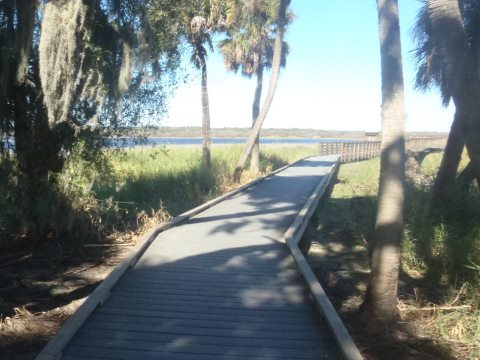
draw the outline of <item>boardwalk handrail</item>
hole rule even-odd
[[[326,194],[336,178],[340,162],[340,158],[338,158],[329,171],[312,193],[306,203],[300,211],[292,224],[285,233],[284,239],[290,251],[299,270],[306,282],[312,295],[317,307],[324,317],[333,333],[336,341],[345,360],[361,360],[363,359],[357,347],[327,296],[325,292],[311,268],[303,253],[298,246],[302,236],[322,196]]]
[[[101,283],[87,298],[84,302],[49,341],[39,354],[35,358],[35,360],[58,360],[61,356],[63,350],[82,325],[99,305],[103,304],[109,296],[112,288],[129,269],[133,268],[143,254],[159,234],[177,225],[227,199],[264,180],[304,160],[304,158],[282,167],[264,176],[258,178],[238,188],[211,200],[195,208],[183,213],[172,219],[155,227],[142,237],[138,243]]]
[[[351,162],[379,157],[381,153],[381,141],[344,141],[342,142],[323,142],[318,145],[320,155],[341,155],[340,162],[343,163]],[[405,140],[406,150],[419,151],[428,148],[445,148],[447,137],[424,137],[410,138]]]

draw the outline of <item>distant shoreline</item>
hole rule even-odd
[[[341,140],[353,139],[357,140],[364,139],[371,134],[379,133],[380,132],[358,131],[328,130],[291,128],[291,129],[266,128],[261,130],[260,135],[261,138],[300,139],[343,139]],[[150,138],[202,138],[202,131],[201,127],[149,127],[131,131],[129,136],[144,136]],[[248,138],[251,128],[211,128],[211,138]],[[448,134],[444,132],[407,132],[406,137],[429,137],[444,136]]]
[[[203,139],[200,137],[166,137],[150,136],[142,139],[138,139],[134,137],[126,137],[112,138],[109,146],[114,148],[152,146],[198,146],[202,144]],[[321,143],[344,142],[361,141],[361,139],[318,138],[290,138],[260,137],[260,144],[263,146],[277,145],[310,146],[316,146]],[[211,145],[244,145],[247,141],[247,137],[211,137]]]

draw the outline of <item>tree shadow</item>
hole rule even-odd
[[[43,313],[61,307],[88,295],[100,282],[93,273],[93,268],[103,263],[110,256],[112,251],[119,251],[115,248],[103,248],[87,249],[79,245],[66,244],[53,241],[43,246],[33,253],[20,248],[16,249],[0,267],[0,311],[1,317],[13,317],[17,308],[24,308],[32,313]],[[83,271],[92,268],[90,273]],[[28,250],[30,244],[26,244]]]
[[[376,198],[369,196],[360,197],[331,199],[318,209],[313,222],[305,234],[303,242],[311,243],[309,252],[310,262],[333,304],[347,321],[351,331],[362,344],[364,354],[383,358],[382,354],[389,353],[391,359],[402,359],[409,356],[428,359],[455,359],[451,349],[441,341],[423,336],[407,321],[385,329],[369,329],[358,315],[358,310],[364,296],[369,278],[369,263],[368,240],[373,238],[376,206]],[[409,187],[407,192],[406,227],[408,235],[404,245],[411,247],[404,251],[402,259],[403,263],[409,262],[408,267],[424,265],[424,276],[412,276],[401,270],[399,285],[399,297],[403,302],[412,306],[423,306],[433,304],[443,304],[452,297],[451,285],[439,282],[440,278],[434,275],[438,270],[435,263],[426,260],[425,256],[436,256],[443,259],[442,270],[445,275],[445,260],[449,263],[454,261],[449,254],[457,248],[459,243],[458,230],[453,230],[450,222],[441,222],[444,251],[435,255],[435,237],[439,227],[438,223],[428,220],[424,213],[427,209],[429,192],[428,188],[422,189]],[[465,244],[465,247],[458,256],[463,258],[471,244]],[[463,267],[462,271],[468,270]]]
[[[133,270],[127,273],[112,290],[106,302],[94,312],[77,333],[62,354],[90,357],[108,356],[123,359],[138,357],[174,359],[215,358],[219,357],[235,359],[246,358],[319,358],[323,356],[334,359],[340,358],[331,334],[310,300],[293,263],[287,248],[276,243],[246,246],[242,242],[235,248],[212,251],[198,250],[195,255],[168,258],[166,254],[161,258],[152,247]],[[198,237],[197,241],[210,243],[208,238]]]

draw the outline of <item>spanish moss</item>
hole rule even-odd
[[[92,7],[81,0],[53,0],[45,4],[39,48],[40,77],[50,125],[68,120],[74,99],[87,100],[93,103],[101,104],[104,96],[103,85],[103,77],[101,71],[97,68],[92,66],[92,59],[98,58],[100,49],[96,48],[92,42]]]

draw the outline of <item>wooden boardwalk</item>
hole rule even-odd
[[[66,360],[95,359],[229,359],[233,360],[262,359],[341,359],[341,353],[328,326],[316,310],[303,280],[297,270],[283,236],[314,189],[330,170],[336,157],[311,157],[221,202],[157,236],[132,270],[126,272],[112,289],[104,304],[96,309],[75,334],[63,350],[61,358]]]

